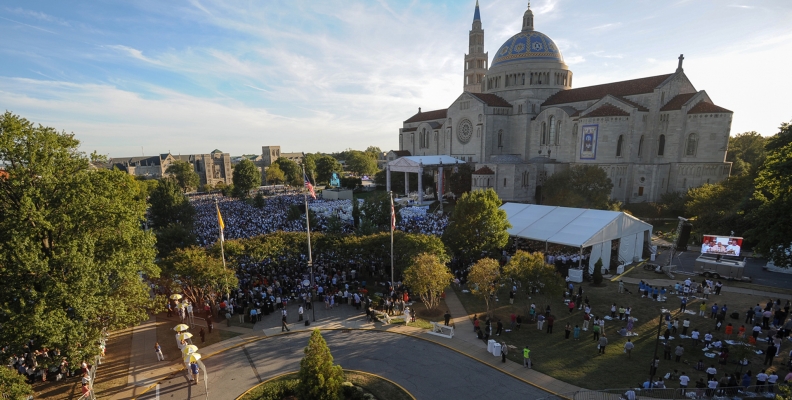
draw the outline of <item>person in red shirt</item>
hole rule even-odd
[[[575,306],[575,305],[574,301],[571,301],[571,299],[568,305],[570,314],[573,313]]]
[[[87,383],[83,381],[81,390],[83,399],[84,398],[89,398],[90,390],[90,389]]]

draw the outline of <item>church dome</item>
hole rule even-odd
[[[564,63],[562,55],[556,44],[546,35],[540,32],[532,30],[523,30],[510,38],[499,48],[491,64],[492,67],[517,61],[546,61]]]

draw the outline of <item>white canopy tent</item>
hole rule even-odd
[[[512,227],[507,231],[511,236],[580,248],[581,253],[583,248],[591,246],[592,248],[588,271],[592,272],[594,264],[601,256],[604,268],[610,268],[611,242],[619,238],[619,259],[629,263],[642,256],[644,242],[651,237],[652,225],[622,212],[513,203],[507,203],[499,207],[507,213],[507,217]]]

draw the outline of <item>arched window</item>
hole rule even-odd
[[[694,156],[696,155],[697,145],[697,140],[698,142],[697,136],[695,133],[691,133],[688,137],[687,141],[686,150],[686,156]]]
[[[542,123],[541,140],[541,145],[545,145],[547,141],[546,139],[547,131],[547,127],[545,122]]]
[[[556,132],[558,133],[555,138],[554,144],[557,145],[559,144],[559,140],[561,129],[561,121],[557,121],[556,124]]]
[[[624,135],[620,135],[617,141],[616,157],[620,157],[622,156],[623,136]]]
[[[642,135],[639,140],[638,151],[638,157],[641,157],[642,155],[642,151],[644,140],[644,136]]]
[[[660,134],[662,135],[659,136],[658,145],[658,151],[657,155],[659,156],[663,156],[664,154],[665,139],[665,135]]]
[[[553,116],[550,116],[549,123],[549,142],[546,144],[556,144],[556,127],[555,120]]]

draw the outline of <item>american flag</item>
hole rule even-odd
[[[390,198],[391,204],[390,203],[391,209],[391,230],[392,232],[395,231],[396,220],[396,216],[394,207],[393,198],[391,194]]]
[[[303,173],[304,177],[304,185],[308,190],[313,199],[316,199],[316,195],[312,184],[310,182],[305,174],[306,173]]]

